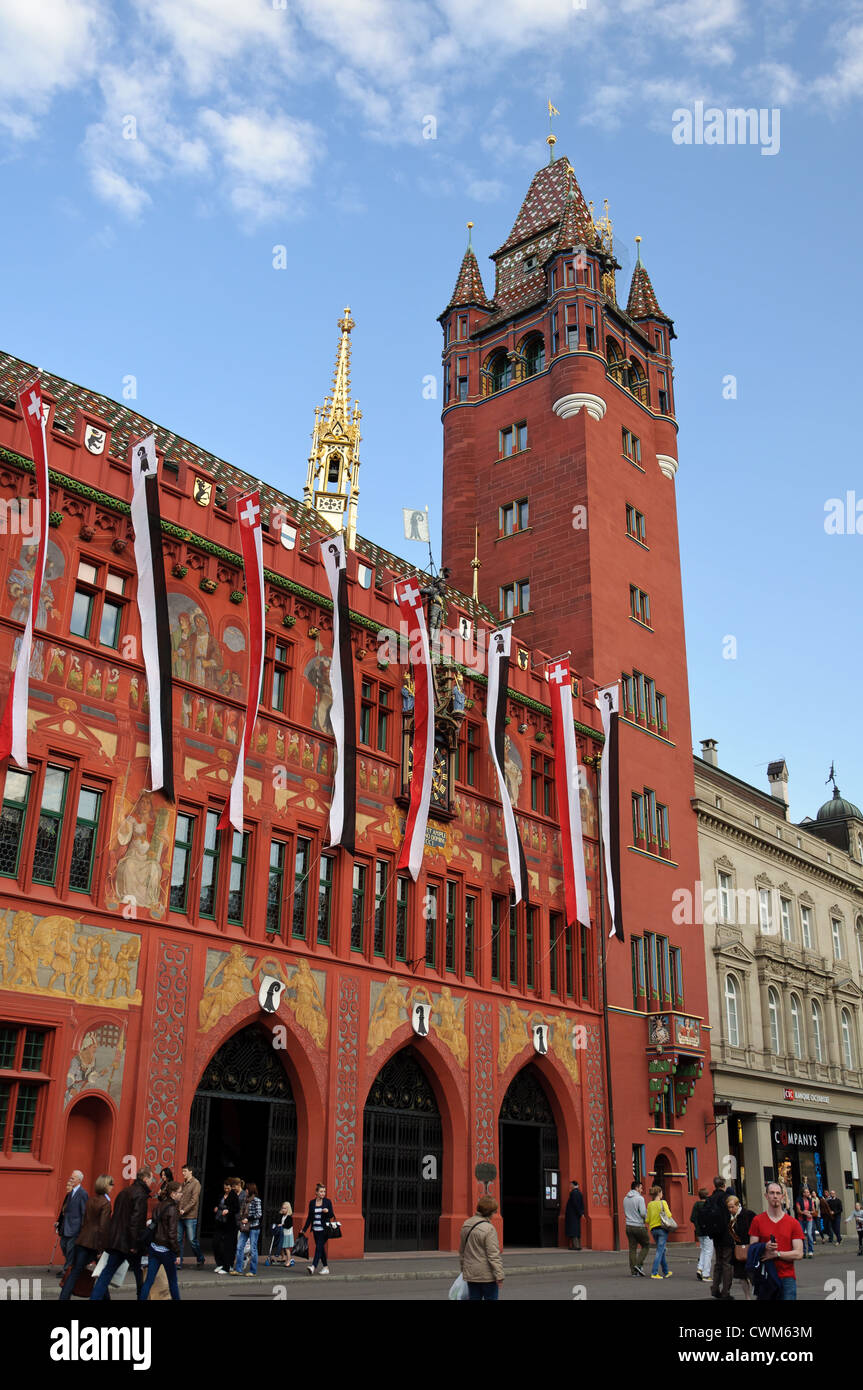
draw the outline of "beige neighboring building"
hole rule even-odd
[[[863,813],[835,790],[814,818],[795,824],[789,819],[788,770],[783,761],[768,764],[768,792],[748,784],[719,767],[715,740],[705,740],[695,761],[695,810],[698,817],[703,913],[696,898],[694,920],[704,922],[715,1098],[731,1103],[731,1113],[717,1131],[718,1151],[735,1161],[728,1168],[749,1206],[761,1211],[761,1193],[766,1179],[779,1177],[797,1197],[803,1180],[837,1190],[847,1217],[861,1191],[858,1153],[863,1153]]]

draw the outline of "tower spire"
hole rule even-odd
[[[359,483],[358,478],[361,411],[357,400],[350,408],[351,382],[350,374],[351,358],[350,334],[355,324],[348,306],[337,323],[341,332],[330,393],[326,396],[322,407],[316,407],[304,500],[333,531],[345,531],[347,548],[355,545]]]
[[[546,142],[549,146],[549,165],[555,161],[554,147],[556,143],[556,137],[553,132],[552,123],[552,116],[560,114],[558,109],[553,105],[552,100],[548,98],[549,134],[546,138]]]

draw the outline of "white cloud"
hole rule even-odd
[[[136,219],[152,200],[146,190],[132,183],[121,174],[103,166],[96,165],[91,170],[91,181],[98,196],[122,215],[130,219]]]
[[[0,123],[15,139],[31,138],[37,131],[36,118],[43,114],[56,94],[78,87],[92,76],[100,60],[102,46],[109,41],[110,25],[108,14],[100,0],[2,0],[0,7]]]
[[[200,112],[200,123],[221,152],[226,168],[245,179],[263,185],[278,186],[286,190],[304,187],[310,180],[316,152],[315,145],[322,139],[315,127],[306,121],[253,109],[225,116],[212,109],[205,109]]]
[[[255,63],[283,70],[292,66],[294,55],[293,25],[288,5],[278,9],[266,0],[137,0],[138,14],[169,47],[182,64],[185,78],[194,94],[200,94],[217,82],[230,82],[240,74],[246,77],[255,70]],[[251,54],[255,56],[251,66],[239,61]]]
[[[832,71],[811,83],[812,94],[832,108],[838,107],[855,98],[863,97],[863,23],[849,23],[835,35],[834,44],[840,51],[840,55]]]

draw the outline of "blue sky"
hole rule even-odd
[[[662,308],[674,318],[680,469],[677,480],[694,738],[716,737],[727,769],[764,787],[767,761],[787,758],[794,818],[815,813],[833,757],[844,795],[863,802],[857,692],[863,675],[858,612],[863,536],[825,533],[825,502],[853,490],[863,503],[859,418],[859,354],[852,336],[863,263],[859,129],[863,91],[863,4],[726,0],[495,0],[261,0],[150,0],[141,6],[96,0],[0,0],[0,112],[4,279],[2,348],[118,399],[127,374],[137,378],[137,409],[295,496],[302,492],[314,408],[329,387],[342,306],[353,308],[353,387],[364,411],[360,531],[403,554],[400,506],[428,504],[440,533],[440,401],[423,398],[423,378],[440,372],[439,314],[451,294],[470,218],[487,289],[493,284],[487,255],[505,239],[533,172],[546,160],[546,98],[559,107],[557,152],[571,158],[586,199],[610,200],[625,300],[636,232]],[[673,112],[695,104],[780,110],[780,150],[765,156],[757,145],[679,145],[672,140]],[[273,246],[286,246],[288,270],[273,269]],[[736,399],[722,397],[725,377],[736,377]]]

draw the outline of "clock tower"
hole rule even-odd
[[[359,446],[361,439],[359,425],[362,415],[356,400],[350,409],[350,335],[355,323],[347,306],[338,324],[341,332],[331,392],[325,399],[322,407],[316,407],[307,479],[303,495],[304,504],[316,511],[320,520],[334,531],[344,530],[348,549],[355,547],[359,483]]]

